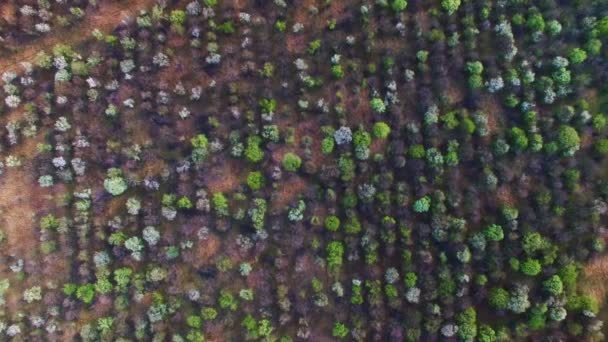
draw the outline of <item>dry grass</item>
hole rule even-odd
[[[583,278],[581,284],[581,290],[586,293],[592,296],[600,303],[604,302],[608,293],[608,255],[595,258],[584,267],[582,272]]]

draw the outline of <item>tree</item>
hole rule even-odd
[[[334,240],[336,241],[331,241],[328,245],[326,249],[327,255],[327,262],[328,268],[332,273],[338,270],[342,264],[343,260],[342,260],[344,252],[344,247],[342,242]]]
[[[373,98],[370,102],[370,106],[372,109],[374,111],[378,113],[384,113],[386,110],[386,105],[385,105],[383,100],[379,98]]]
[[[485,236],[487,240],[497,242],[503,240],[504,236],[504,234],[503,230],[501,226],[496,224],[490,224],[484,231],[484,236]]]
[[[535,276],[539,274],[541,272],[542,268],[541,264],[538,260],[530,258],[529,258],[524,261],[524,262],[520,264],[520,270],[525,274],[529,276]]]
[[[373,127],[372,132],[374,136],[375,137],[381,139],[386,139],[390,133],[391,129],[389,125],[384,122],[376,122]]]
[[[302,162],[300,157],[292,152],[287,152],[283,157],[282,164],[284,169],[290,172],[297,172],[300,167]]]
[[[584,62],[587,58],[587,52],[584,50],[580,48],[574,48],[572,49],[571,49],[568,55],[570,62],[571,63],[575,65]]]
[[[249,162],[256,163],[260,161],[264,158],[264,151],[260,147],[262,140],[259,136],[250,136],[247,140],[247,146],[244,153],[246,158]]]
[[[525,131],[518,127],[512,127],[509,133],[510,140],[512,145],[516,151],[521,151],[525,150],[528,146],[529,141],[526,135]]]
[[[525,233],[522,239],[522,247],[525,252],[530,255],[541,249],[545,248],[547,244],[546,240],[537,232],[529,232],[531,231]]]
[[[601,138],[594,143],[594,148],[596,152],[602,155],[607,155],[608,153],[608,139],[604,138]]]
[[[495,288],[497,287],[490,289],[489,298],[489,302],[491,306],[499,310],[503,310],[506,309],[509,303],[509,299],[510,297],[508,291],[502,288]]]
[[[596,22],[595,27],[600,37],[608,37],[608,16],[606,16]]]
[[[469,307],[457,315],[456,319],[459,328],[457,332],[460,341],[470,342],[474,341],[477,334],[476,316],[476,312],[473,307]]]
[[[556,296],[561,294],[563,291],[563,284],[561,279],[558,275],[554,275],[549,278],[543,282],[543,286],[545,290],[551,294]]]
[[[212,201],[213,207],[216,212],[218,216],[228,216],[228,201],[224,195],[223,193],[219,192],[218,193],[214,193],[212,197]]]
[[[104,181],[104,186],[105,190],[114,196],[119,196],[127,190],[127,185],[126,181],[122,177],[122,172],[118,169],[112,168],[108,170],[108,177]]]
[[[336,322],[333,327],[332,332],[332,336],[341,339],[347,336],[349,332],[349,330],[346,326],[346,325],[340,322]]]
[[[431,201],[430,197],[428,196],[424,196],[416,201],[413,206],[414,211],[418,213],[422,213],[426,212],[430,209]]]
[[[334,232],[338,230],[340,225],[340,220],[337,216],[333,215],[330,215],[325,218],[324,223],[325,228],[330,231]]]
[[[478,337],[478,341],[481,342],[496,342],[497,340],[496,333],[492,327],[488,325],[484,324],[483,324],[479,326]]]
[[[443,9],[447,12],[448,16],[453,14],[457,11],[460,6],[461,2],[461,0],[442,0],[441,4]]]
[[[251,190],[255,191],[261,189],[265,184],[265,179],[263,175],[260,171],[254,171],[249,173],[246,180],[247,184]]]

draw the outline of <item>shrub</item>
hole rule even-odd
[[[297,172],[300,167],[302,162],[300,157],[294,153],[288,152],[283,157],[282,164],[284,169],[290,172]]]
[[[334,232],[338,230],[340,225],[340,220],[337,216],[333,215],[330,215],[325,218],[324,225],[327,230]]]
[[[374,136],[375,137],[381,139],[386,139],[390,133],[391,129],[389,125],[384,122],[376,122],[373,127],[372,132]]]

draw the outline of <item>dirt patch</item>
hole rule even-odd
[[[499,124],[498,120],[498,116],[503,112],[501,104],[498,101],[494,96],[484,96],[480,102],[480,110],[487,115],[488,120],[487,124],[489,133],[495,132]]]
[[[0,4],[0,17],[8,23],[11,24],[15,24],[17,21],[17,5],[12,2],[6,2],[8,3]]]
[[[196,269],[202,266],[211,264],[211,259],[218,251],[221,245],[220,239],[216,235],[211,234],[204,240],[199,242],[196,247],[195,250],[196,257],[193,265]]]
[[[292,175],[285,183],[285,186],[282,187],[280,191],[275,198],[273,198],[272,204],[272,208],[276,210],[282,208],[286,208],[292,200],[296,198],[298,194],[302,193],[307,187],[307,182],[302,178],[296,175]]]
[[[241,179],[240,172],[239,166],[228,159],[221,164],[210,168],[211,169],[206,176],[205,182],[208,188],[211,193],[224,192],[228,192],[236,188],[239,184]]]

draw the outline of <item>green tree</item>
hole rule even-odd
[[[327,262],[328,268],[332,273],[338,270],[342,264],[343,260],[344,248],[343,243],[339,241],[331,241],[328,245],[326,249],[327,255]]]
[[[224,217],[229,215],[228,208],[228,201],[224,195],[223,193],[219,192],[218,193],[214,193],[212,197],[212,204],[215,211],[218,216],[224,216]]]
[[[370,106],[372,109],[374,111],[378,113],[383,113],[386,111],[386,107],[383,100],[379,98],[373,98],[370,102]]]
[[[572,49],[571,49],[568,55],[570,62],[571,63],[575,65],[584,62],[587,58],[587,52],[584,50],[580,48],[574,48]]]
[[[255,191],[261,189],[265,184],[265,179],[263,175],[260,171],[254,171],[249,173],[246,180],[247,184],[251,190]]]
[[[349,330],[346,326],[346,325],[340,322],[336,322],[333,327],[332,332],[332,336],[341,339],[347,336],[349,332]]]
[[[510,296],[508,291],[502,288],[495,287],[490,290],[489,297],[489,301],[490,305],[496,309],[501,310],[505,310],[509,303]]]
[[[531,276],[535,276],[539,274],[541,272],[542,268],[541,264],[538,260],[530,258],[529,258],[524,261],[524,262],[520,264],[520,270],[526,275]]]
[[[340,220],[337,216],[333,215],[330,215],[325,218],[324,223],[325,228],[330,231],[334,232],[338,230],[340,226]]]
[[[495,241],[495,242],[503,240],[504,236],[504,234],[503,230],[501,226],[496,224],[490,224],[484,231],[484,236],[485,236],[487,240],[491,241]]]
[[[473,342],[477,334],[476,312],[473,307],[469,307],[457,315],[456,319],[459,328],[457,334],[461,341],[469,342]]]
[[[246,158],[249,162],[256,163],[261,161],[264,157],[264,151],[260,147],[262,140],[259,136],[250,136],[247,140],[247,146],[244,153]]]
[[[287,152],[283,157],[282,164],[284,169],[290,172],[297,172],[300,167],[302,162],[300,157],[292,152]]]
[[[375,137],[381,139],[386,139],[390,133],[391,129],[389,125],[384,122],[376,122],[373,127],[372,132],[374,136]]]
[[[413,206],[414,211],[418,213],[423,213],[429,211],[431,203],[431,200],[429,196],[424,196],[416,201]]]
[[[558,275],[554,275],[549,278],[543,282],[543,286],[545,290],[551,294],[556,296],[561,294],[563,291],[563,284],[561,279]]]
[[[448,15],[452,15],[453,14],[457,11],[461,4],[461,0],[442,0],[441,4],[443,9],[446,11]]]
[[[525,150],[528,146],[529,141],[526,135],[525,131],[518,127],[512,127],[509,133],[511,144],[515,149],[517,151],[521,151]]]

